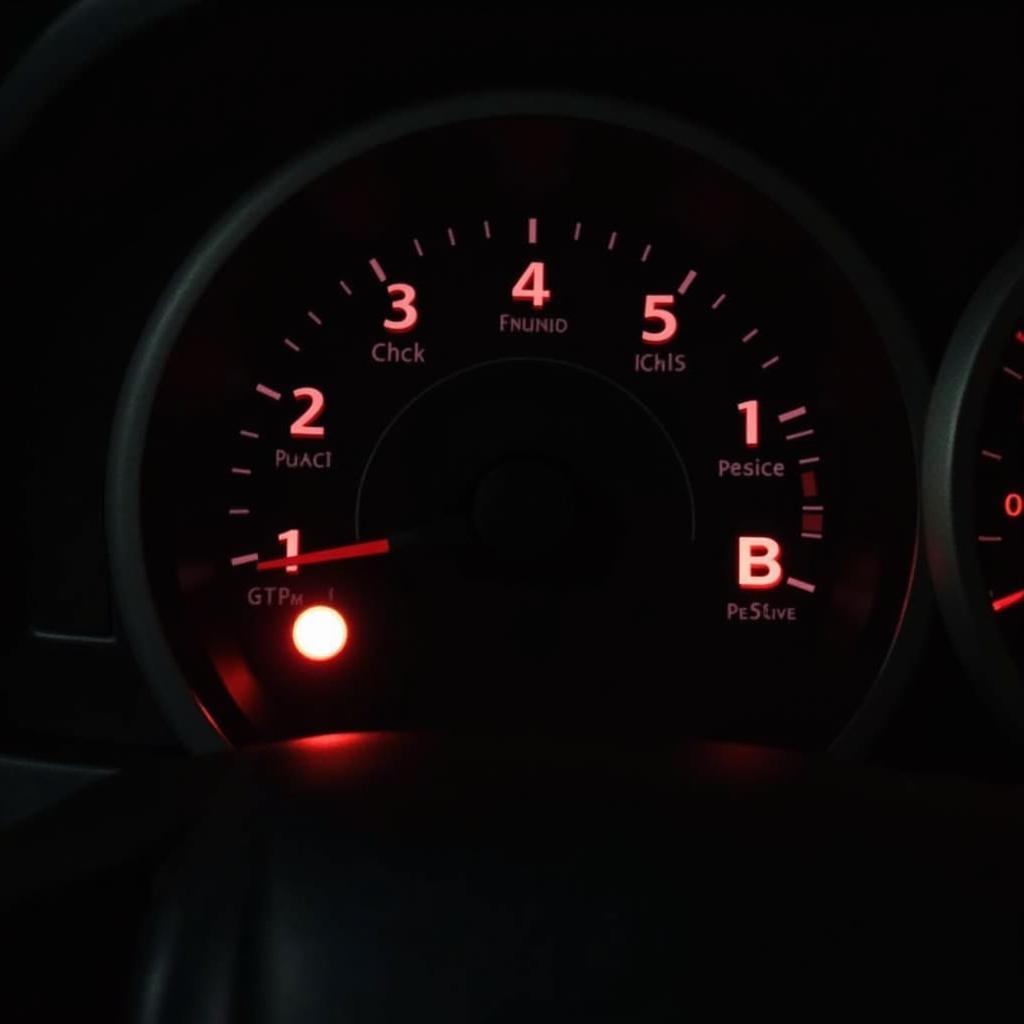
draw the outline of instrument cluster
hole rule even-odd
[[[1015,13],[968,21],[936,14],[923,52],[916,19],[787,21],[700,16],[652,32],[643,18],[513,19],[498,38],[492,20],[357,19],[314,7],[213,15],[202,5],[173,4],[144,30],[43,90],[13,75],[0,110],[18,107],[5,157],[8,234],[21,257],[7,293],[18,379],[28,382],[5,409],[16,444],[18,615],[1,732],[10,741],[208,749],[331,732],[413,729],[659,733],[812,750],[880,750],[908,762],[977,763],[1024,728],[1024,256],[1016,244],[1024,218]]]

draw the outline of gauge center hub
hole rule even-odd
[[[578,513],[572,482],[564,470],[538,458],[512,458],[488,471],[478,485],[474,501],[473,516],[475,531],[481,542],[503,556],[515,559],[535,559],[549,557],[565,545],[571,536]]]

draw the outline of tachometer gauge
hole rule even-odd
[[[1009,254],[975,296],[959,323],[939,377],[928,421],[925,470],[928,547],[940,600],[963,660],[1003,717],[1024,731],[1024,246]]]
[[[902,674],[916,552],[915,422],[925,388],[898,317],[852,245],[821,212],[755,162],[697,132],[640,111],[580,100],[504,96],[424,109],[351,134],[296,162],[242,203],[190,258],[149,326],[125,389],[111,469],[111,540],[122,613],[138,652],[174,720],[195,743],[219,732],[236,742],[347,728],[639,729],[810,746],[864,733]]]

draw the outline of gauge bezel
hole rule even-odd
[[[961,660],[985,699],[1018,738],[1024,736],[1024,686],[990,609],[974,528],[974,475],[986,400],[1010,330],[1024,311],[1024,242],[1020,242],[1000,261],[972,298],[956,326],[935,385],[927,418],[923,470],[924,523],[927,555],[940,607]]]
[[[143,556],[140,477],[151,407],[166,361],[192,308],[223,263],[274,210],[332,167],[408,135],[465,121],[516,116],[554,116],[593,121],[643,132],[706,158],[758,191],[802,227],[830,256],[858,296],[876,327],[896,376],[916,462],[920,455],[928,389],[927,372],[906,320],[877,272],[849,235],[820,206],[756,158],[703,130],[670,116],[615,100],[566,94],[496,93],[466,98],[448,99],[382,116],[344,132],[293,161],[245,196],[195,248],[169,285],[144,331],[125,378],[115,420],[108,465],[107,525],[114,592],[124,632],[165,714],[184,742],[194,750],[220,749],[229,743],[199,703],[171,649],[160,620]],[[843,754],[863,748],[887,720],[921,654],[930,604],[921,543],[916,540],[902,614],[878,674],[867,691],[862,704],[830,746]]]

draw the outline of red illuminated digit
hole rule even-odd
[[[519,301],[530,301],[535,309],[540,309],[551,296],[551,291],[545,288],[545,266],[543,262],[537,261],[530,263],[512,288],[512,298]]]
[[[646,321],[652,321],[659,328],[655,330],[644,329],[641,336],[644,343],[652,345],[666,344],[675,336],[678,326],[677,318],[671,308],[674,304],[675,297],[671,295],[647,295],[645,299],[644,316]]]
[[[744,417],[744,432],[745,442],[748,447],[757,447],[759,443],[759,402],[755,400],[750,400],[738,404],[737,408]]]
[[[738,583],[742,589],[770,589],[778,586],[782,582],[783,570],[781,564],[781,547],[777,541],[768,537],[748,537],[740,536],[738,540]]]
[[[284,544],[285,548],[285,557],[290,558],[299,555],[300,533],[298,529],[292,529],[283,532],[278,535],[278,540]],[[296,573],[298,570],[298,566],[292,565],[285,568],[286,573]]]
[[[301,438],[322,438],[325,433],[324,427],[314,422],[322,412],[325,402],[323,393],[315,388],[304,387],[293,390],[293,395],[296,399],[309,401],[309,407],[291,424],[290,433],[292,437]]]
[[[384,319],[383,324],[384,328],[393,333],[400,333],[412,330],[418,320],[418,311],[415,306],[416,290],[412,285],[401,283],[393,283],[387,287],[388,294],[392,297],[392,312],[401,315],[395,319]]]
[[[1021,516],[1024,511],[1024,498],[1018,493],[1012,492],[1007,494],[1004,503],[1004,509],[1007,516],[1011,518],[1017,518]]]

